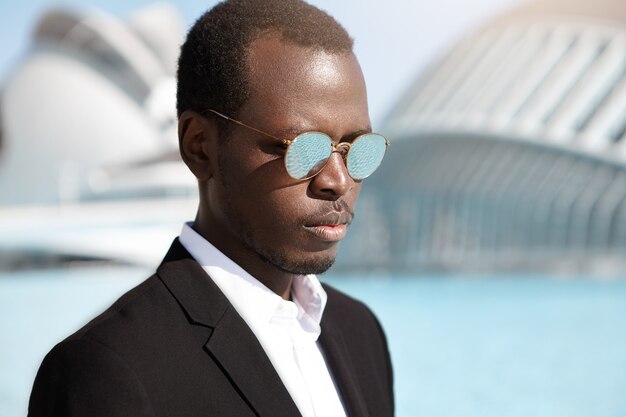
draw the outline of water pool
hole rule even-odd
[[[512,417],[519,416],[626,417],[626,280],[598,281],[583,278],[566,280],[543,277],[500,276],[488,278],[410,277],[371,276],[363,278],[329,275],[324,280],[369,304],[385,326],[393,358],[398,417]],[[0,274],[0,417],[25,416],[30,387],[41,359],[52,346],[147,276],[146,270],[111,268],[95,270],[40,271]]]

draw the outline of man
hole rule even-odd
[[[300,416],[307,417],[362,416],[382,417],[393,415],[392,371],[385,338],[379,323],[364,305],[319,282],[314,275],[326,271],[335,259],[337,247],[351,221],[362,179],[371,174],[381,162],[388,143],[382,136],[370,133],[364,80],[347,33],[331,16],[299,0],[236,0],[223,2],[201,17],[192,28],[181,51],[178,76],[179,145],[183,160],[198,179],[200,200],[196,221],[186,224],[155,274],[78,332],[55,347],[45,359],[36,378],[29,407],[31,417],[50,416],[204,416]]]

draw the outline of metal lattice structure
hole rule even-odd
[[[623,21],[562,11],[543,14],[525,9],[501,18],[461,41],[452,51],[413,86],[387,119],[385,132],[395,140],[383,168],[368,181],[359,208],[361,224],[342,250],[348,252],[341,265],[402,269],[439,268],[520,269],[615,270],[624,266],[623,258],[626,253],[626,27]],[[612,2],[620,12],[612,16],[626,16],[623,4]]]
[[[463,134],[467,132],[484,133],[564,145],[585,150],[616,153],[621,160],[626,160],[625,142],[626,134],[626,32],[623,28],[586,24],[582,22],[527,17],[518,21],[507,21],[488,28],[465,40],[423,81],[416,86],[414,93],[405,99],[387,122],[392,131],[407,134],[448,131]]]

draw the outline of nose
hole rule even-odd
[[[350,191],[355,187],[356,183],[348,173],[344,160],[341,153],[336,151],[332,153],[326,165],[317,175],[312,178],[309,186],[312,193],[320,198],[327,200],[335,200],[341,197]]]

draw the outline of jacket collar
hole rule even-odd
[[[204,347],[205,351],[219,363],[233,383],[237,385],[248,404],[262,417],[288,417],[301,416],[296,406],[270,361],[255,336],[224,295],[176,238],[156,273],[184,311],[190,323],[212,329],[210,336]],[[338,388],[348,416],[353,417],[369,417],[350,354],[342,333],[337,323],[345,319],[333,305],[334,300],[329,292],[328,307],[324,313],[321,323],[322,330],[319,341]]]
[[[243,398],[258,415],[264,417],[289,417],[300,416],[299,411],[257,339],[217,286],[206,274],[202,268],[176,239],[158,269],[157,274],[181,307],[192,325],[204,326],[212,329],[209,338],[203,347],[207,354],[211,355],[220,365],[229,378],[239,389]]]

